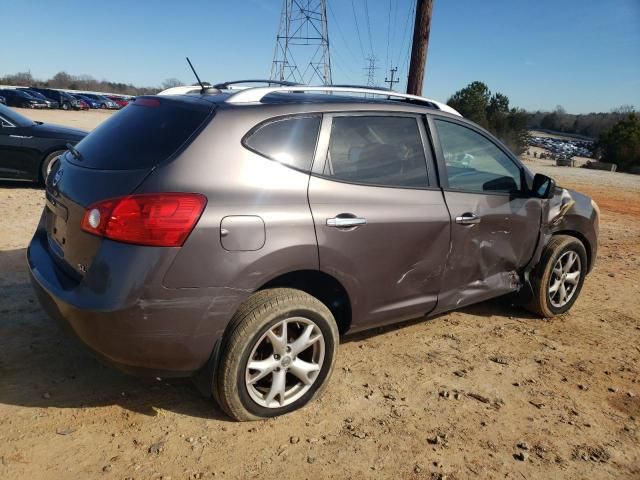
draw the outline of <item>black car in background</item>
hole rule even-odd
[[[11,109],[0,104],[0,179],[5,180],[33,181],[43,183],[55,160],[67,150],[67,143],[74,145],[84,138],[88,132],[40,122],[35,122]]]
[[[29,89],[40,93],[49,99],[58,102],[60,108],[64,110],[68,110],[73,109],[78,110],[80,107],[78,100],[74,98],[70,95],[68,93],[57,90],[45,88],[40,88],[32,87]]]
[[[36,98],[21,90],[13,89],[2,89],[0,93],[5,99],[7,105],[15,107],[28,108],[49,108],[46,102],[40,99]]]
[[[36,91],[26,88],[22,87],[17,89],[45,102],[49,108],[54,109],[58,109],[60,105],[57,101],[48,98],[42,94]]]

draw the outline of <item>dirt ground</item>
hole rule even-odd
[[[338,363],[326,394],[307,408],[286,417],[252,423],[231,423],[212,402],[201,397],[187,380],[139,380],[100,364],[48,319],[38,305],[27,279],[24,252],[43,206],[43,190],[0,184],[0,478],[65,479],[90,478],[121,479],[259,478],[358,479],[365,478],[420,479],[509,478],[640,479],[640,176],[554,167],[548,162],[527,160],[529,166],[593,196],[602,208],[600,247],[595,270],[587,279],[580,298],[570,313],[545,322],[498,299],[456,312],[344,339],[338,353]],[[57,113],[67,120],[102,112]]]

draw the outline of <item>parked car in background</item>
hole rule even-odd
[[[125,97],[117,96],[113,96],[111,95],[106,97],[113,101],[121,108],[122,108],[128,105],[129,104],[129,100],[124,98]]]
[[[32,181],[43,183],[56,159],[67,150],[67,144],[75,145],[87,135],[85,131],[39,122],[35,122],[8,107],[0,105],[0,180]]]
[[[21,90],[15,89],[2,89],[0,93],[6,100],[6,105],[15,107],[36,109],[37,108],[49,108],[46,102],[40,99],[36,98]]]
[[[91,108],[89,104],[89,103],[82,99],[78,99],[80,107],[79,106],[79,110],[88,110]]]
[[[224,412],[241,421],[282,415],[303,406],[323,391],[334,368],[340,333],[360,331],[408,319],[435,315],[510,293],[537,315],[549,317],[566,313],[574,304],[597,255],[599,210],[590,197],[558,186],[551,178],[530,172],[504,144],[445,104],[425,98],[366,88],[289,86],[229,90],[223,87],[195,94],[139,97],[119,114],[109,118],[55,164],[46,187],[47,203],[26,254],[33,284],[45,312],[66,325],[101,358],[128,371],[155,376],[198,376],[202,390],[216,398]]]
[[[59,108],[65,110],[69,110],[73,109],[77,110],[80,108],[79,104],[77,100],[67,93],[59,90],[45,88],[35,87],[30,87],[30,90],[36,91],[40,93],[46,97],[59,103]]]
[[[97,101],[93,99],[80,94],[72,93],[74,94],[70,94],[80,102],[84,102],[84,104],[88,107],[86,108],[96,109],[100,108],[100,103]]]
[[[98,103],[100,107],[98,108],[107,109],[118,109],[120,108],[117,103],[110,99],[104,96],[95,94],[82,93],[83,96],[91,99]]]
[[[17,89],[25,92],[30,95],[43,101],[47,104],[48,108],[54,109],[58,109],[59,107],[59,103],[54,100],[50,99],[43,95],[39,92],[25,88],[19,88]]]

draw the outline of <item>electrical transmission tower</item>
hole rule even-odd
[[[379,68],[375,66],[376,56],[371,55],[365,59],[370,63],[365,69],[367,73],[367,86],[374,87],[376,83],[375,78],[375,71]]]
[[[329,43],[326,10],[326,0],[284,0],[279,29],[276,39],[276,43],[270,76],[270,80],[289,81],[306,84],[317,83],[328,85],[332,83]]]

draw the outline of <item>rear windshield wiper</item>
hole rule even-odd
[[[74,146],[69,143],[67,143],[66,146],[67,148],[70,152],[77,160],[82,161],[83,159],[82,155],[81,154]]]

